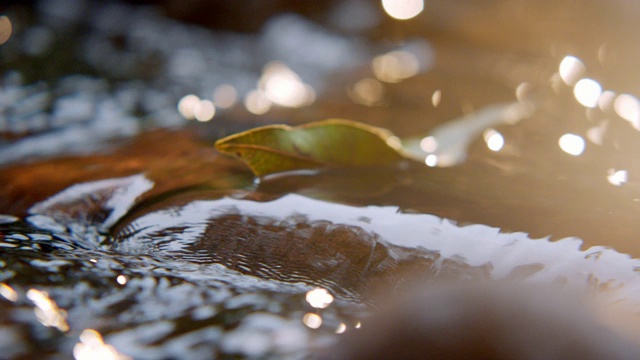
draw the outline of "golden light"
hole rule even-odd
[[[609,169],[607,177],[608,182],[615,186],[620,186],[627,182],[628,180],[628,172],[625,170],[619,170]]]
[[[244,105],[247,110],[252,113],[258,115],[264,114],[270,110],[272,103],[266,96],[263,91],[258,89],[254,89],[247,94],[244,101]]]
[[[560,77],[565,84],[571,86],[575,84],[575,83],[586,70],[584,63],[578,58],[574,56],[568,55],[561,62],[559,66],[559,73]]]
[[[69,331],[69,327],[66,321],[66,312],[58,308],[54,301],[50,299],[46,292],[35,289],[31,289],[26,294],[27,298],[33,302],[36,306],[34,312],[39,321],[45,326],[50,327],[54,327],[63,332]]]
[[[334,299],[332,295],[325,289],[321,288],[318,288],[311,290],[306,293],[306,300],[312,307],[317,308],[325,308],[331,304]]]
[[[180,114],[186,119],[190,120],[195,118],[195,110],[200,102],[200,99],[197,95],[189,94],[180,99],[178,103],[177,108]]]
[[[396,50],[374,58],[372,62],[372,70],[376,78],[382,81],[390,83],[396,83],[416,75],[420,69],[420,63],[417,57],[410,52],[402,50]]]
[[[578,156],[582,154],[585,148],[585,142],[583,138],[577,135],[568,133],[561,136],[559,140],[559,145],[562,150],[568,154]]]
[[[123,360],[130,359],[129,357],[119,353],[113,346],[104,343],[103,339],[101,334],[95,330],[91,329],[85,329],[79,336],[80,341],[74,346],[73,353],[75,360]]]
[[[441,100],[441,90],[437,90],[432,94],[431,101],[433,106],[436,107],[440,104]]]
[[[488,129],[483,133],[483,137],[487,145],[490,150],[495,152],[499,151],[503,148],[504,144],[504,139],[502,135],[498,132],[492,129]]]
[[[7,40],[8,41],[12,34],[12,24],[10,20],[7,16],[0,16],[0,45],[4,44]]]
[[[336,334],[341,334],[345,332],[347,328],[345,324],[341,322],[338,327],[335,331]]]
[[[602,88],[600,84],[596,81],[592,79],[585,78],[580,80],[575,84],[574,89],[574,95],[577,101],[582,105],[586,107],[593,108],[597,106],[599,98],[602,93]]]
[[[121,285],[125,285],[126,284],[128,280],[127,280],[126,276],[122,275],[118,275],[116,279],[117,283]]]
[[[318,329],[322,324],[322,319],[318,314],[312,313],[306,313],[303,317],[302,322],[308,327],[314,329]]]
[[[628,94],[619,94],[615,99],[613,104],[614,110],[619,116],[629,122],[638,130],[640,130],[640,102],[635,96]]]
[[[4,283],[0,283],[0,295],[4,297],[6,299],[12,302],[16,302],[18,299],[18,295],[16,291],[12,288]]]
[[[195,119],[201,122],[206,122],[212,119],[215,114],[215,107],[212,101],[206,100],[200,100],[193,110]]]
[[[382,4],[383,8],[388,15],[393,18],[399,20],[405,20],[410,19],[416,16],[422,12],[424,8],[424,0],[382,0]]]
[[[360,104],[368,106],[372,106],[381,104],[384,96],[384,87],[378,80],[370,78],[364,78],[355,83],[352,88],[349,94],[353,101]]]
[[[302,82],[301,78],[284,64],[279,62],[273,62],[266,65],[260,80],[260,87],[264,92],[267,98],[274,103],[281,106],[296,108],[311,104],[315,101],[315,91],[308,85]]]

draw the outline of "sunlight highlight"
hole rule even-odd
[[[341,334],[345,332],[347,328],[346,324],[345,324],[341,322],[338,327],[335,331],[334,333],[339,334]]]
[[[267,98],[275,104],[286,107],[296,108],[309,105],[315,101],[315,91],[309,85],[304,83],[298,75],[284,64],[279,62],[273,62],[266,65],[259,83]]]
[[[332,295],[325,289],[321,288],[318,288],[311,290],[306,293],[306,301],[313,307],[322,309],[328,307],[332,303],[334,299]]]
[[[608,182],[613,185],[616,186],[620,186],[628,182],[628,174],[627,170],[619,170],[609,169],[607,177]]]
[[[0,283],[0,295],[4,297],[6,299],[12,302],[16,302],[18,299],[18,295],[16,291],[12,288],[4,283]]]
[[[583,138],[577,135],[568,133],[560,137],[559,141],[559,145],[562,150],[568,154],[575,156],[578,156],[582,154],[585,148],[585,142]]]
[[[322,319],[318,314],[312,313],[306,313],[303,317],[302,322],[308,327],[312,329],[318,329],[322,324]]]
[[[197,95],[189,94],[180,99],[178,103],[177,108],[179,112],[185,119],[190,120],[195,118],[195,109],[201,101]]]
[[[586,70],[584,63],[578,58],[570,55],[563,58],[559,66],[559,73],[560,77],[565,84],[571,86],[575,84],[575,83]]]
[[[401,50],[397,50],[375,57],[372,61],[372,70],[376,78],[382,81],[390,83],[396,83],[408,78],[415,76],[420,70],[420,63],[416,55],[408,51]]]
[[[382,4],[383,8],[388,15],[393,18],[399,20],[405,20],[410,19],[416,16],[422,12],[424,8],[424,0],[382,0]]]
[[[215,107],[212,101],[206,100],[202,100],[194,107],[193,111],[195,119],[201,122],[205,122],[210,121],[214,117],[215,113]]]
[[[26,293],[27,298],[33,302],[36,306],[34,310],[37,318],[44,326],[56,328],[63,332],[69,331],[69,327],[66,321],[66,312],[58,308],[54,301],[50,299],[46,292],[35,289],[31,289]]]
[[[441,92],[441,90],[437,90],[432,94],[431,101],[433,106],[436,107],[440,104],[442,95]]]
[[[492,151],[497,152],[503,148],[504,144],[504,139],[502,135],[498,132],[492,129],[488,129],[483,133],[483,137],[486,143],[488,148]]]
[[[607,90],[603,91],[598,100],[598,107],[603,111],[607,111],[612,108],[616,97],[616,95],[613,91]]]
[[[384,87],[378,80],[371,78],[364,78],[355,83],[348,93],[353,101],[359,104],[367,106],[381,105],[384,95]]]
[[[438,159],[437,155],[433,154],[429,154],[425,159],[425,164],[430,167],[434,167],[438,165]]]
[[[112,346],[104,343],[103,339],[101,334],[95,330],[91,329],[85,329],[79,336],[80,341],[73,347],[73,353],[75,360],[126,360],[131,358],[122,354],[121,354]]]
[[[437,139],[433,136],[427,136],[420,141],[420,146],[421,150],[427,153],[431,153],[436,152],[438,148],[438,144]]]
[[[244,105],[247,110],[255,115],[259,115],[267,113],[270,109],[273,103],[267,97],[262,90],[254,89],[247,94],[244,101]]]
[[[127,279],[126,276],[122,275],[119,275],[116,279],[117,283],[121,285],[125,285],[127,283]]]
[[[585,79],[587,78],[579,80],[574,87],[574,95],[577,101],[582,105],[586,107],[593,108],[598,105],[598,100],[602,92],[602,88],[600,84],[596,81],[592,79]]]
[[[632,124],[632,125],[636,130],[640,130],[640,102],[635,96],[628,94],[619,94],[615,99],[613,104],[614,110],[620,117]]]

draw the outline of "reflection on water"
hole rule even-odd
[[[174,354],[213,354],[214,348],[253,356],[267,353],[280,354],[304,351],[316,341],[333,342],[332,336],[362,325],[357,322],[359,303],[377,302],[377,291],[399,295],[421,283],[429,284],[438,279],[479,280],[486,279],[516,279],[541,284],[560,283],[569,288],[601,295],[605,303],[626,303],[638,307],[639,261],[602,246],[580,250],[581,241],[572,237],[551,243],[548,239],[533,240],[523,233],[502,233],[497,229],[482,225],[459,226],[430,214],[401,214],[396,207],[357,207],[316,200],[292,194],[263,202],[211,193],[209,201],[203,192],[194,201],[188,193],[156,202],[152,208],[142,208],[128,216],[126,212],[148,187],[148,181],[140,176],[78,184],[33,207],[26,224],[47,224],[52,233],[48,238],[23,230],[31,238],[20,240],[13,224],[1,229],[5,242],[32,240],[35,245],[62,246],[45,261],[39,247],[3,252],[5,258],[20,254],[23,260],[35,257],[26,273],[20,264],[5,264],[9,281],[19,286],[45,275],[47,291],[30,288],[25,297],[33,302],[39,323],[66,332],[92,325],[95,316],[111,325],[105,342],[96,330],[84,330],[73,351],[76,358],[97,352],[119,357],[118,351],[138,357],[153,357],[173,346]],[[16,290],[3,285],[3,296],[21,306]],[[82,279],[73,286],[64,286],[65,279],[56,279],[56,273]],[[110,224],[113,236],[103,240],[96,230]],[[88,237],[101,244],[100,251],[83,249]],[[80,246],[72,252],[66,252],[64,239]],[[190,327],[180,331],[175,327],[190,317]],[[185,348],[181,341],[199,343],[200,349]],[[114,319],[108,319],[114,306],[120,309]],[[48,292],[55,293],[59,303],[53,302]],[[322,333],[306,333],[300,326]],[[220,327],[233,330],[223,335]],[[227,328],[230,320],[236,327]]]
[[[58,308],[55,302],[51,300],[46,292],[35,289],[29,289],[26,294],[26,297],[34,303],[36,307],[34,311],[38,319],[44,326],[56,328],[63,332],[69,331],[69,327],[66,321],[66,312]]]
[[[222,2],[194,2],[190,5],[138,6],[127,3],[48,0],[32,9],[16,4],[0,15],[0,234],[0,294],[7,307],[0,314],[7,329],[10,356],[61,353],[81,359],[95,356],[136,358],[242,356],[295,357],[366,324],[363,304],[375,297],[371,288],[383,285],[400,287],[407,274],[467,276],[565,282],[637,302],[637,261],[621,253],[640,256],[637,225],[640,115],[636,4],[631,2],[539,2],[361,1],[329,2],[322,9],[280,8],[266,16],[242,10],[244,21],[256,21],[248,33],[243,24],[215,23],[234,16]],[[358,120],[392,129],[418,156],[421,163],[390,171],[378,169],[298,173],[254,183],[240,165],[213,153],[209,145],[218,137],[270,122],[298,123],[336,117]],[[145,142],[130,137],[156,128],[186,128],[201,136],[195,140],[175,131]],[[162,13],[185,19],[198,12],[217,30],[172,19]],[[117,147],[113,142],[125,140],[131,147]],[[562,241],[530,239],[549,236]]]
[[[127,360],[132,358],[118,353],[118,351],[113,347],[104,343],[103,339],[101,334],[95,330],[91,329],[86,329],[79,335],[80,342],[75,345],[73,349],[73,355],[76,360],[89,360],[93,359],[116,360]]]

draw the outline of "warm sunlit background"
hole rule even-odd
[[[0,173],[23,174],[38,162],[56,161],[74,171],[46,170],[47,184],[88,179],[79,173],[93,170],[91,157],[84,163],[64,163],[66,156],[123,155],[114,150],[137,135],[165,129],[178,132],[186,128],[197,135],[198,145],[170,140],[155,147],[135,147],[136,153],[163,150],[168,162],[154,161],[156,168],[211,147],[213,140],[238,131],[270,123],[299,124],[327,118],[345,118],[391,129],[421,161],[396,173],[361,173],[319,174],[317,184],[303,177],[264,183],[258,190],[280,194],[295,191],[360,205],[395,205],[408,212],[430,213],[465,223],[479,223],[542,237],[580,236],[588,246],[607,245],[640,257],[640,227],[636,218],[640,208],[640,45],[640,1],[617,0],[504,0],[470,1],[435,0],[257,1],[190,0],[142,1],[42,0],[0,4]],[[0,197],[0,221],[19,216],[46,190],[6,175]],[[73,351],[75,359],[124,358],[95,329],[84,329]],[[33,289],[26,293],[41,324],[68,332],[65,314],[43,291]],[[304,325],[315,330],[324,324],[319,312],[335,300],[327,290],[318,288],[305,293],[311,311],[301,314]],[[119,167],[101,169],[98,178],[119,176],[121,168],[138,169],[144,161],[117,161]],[[13,303],[18,295],[10,286],[0,283],[0,296]],[[339,321],[334,333],[343,333],[348,325]],[[125,287],[129,278],[120,274],[115,281]],[[161,173],[166,179],[177,175],[170,170]],[[153,159],[155,154],[145,154],[141,159]]]
[[[636,43],[638,3],[626,1],[484,1],[354,0],[317,3],[286,1],[248,1],[231,4],[223,1],[95,2],[87,0],[46,0],[5,6],[0,19],[1,92],[0,97],[0,164],[11,164],[65,154],[84,154],[107,148],[110,142],[159,128],[192,128],[207,140],[268,123],[296,124],[333,117],[357,120],[393,130],[428,167],[458,168],[456,179],[479,175],[484,185],[454,185],[453,194],[460,198],[473,198],[494,188],[513,190],[465,207],[411,201],[412,195],[395,195],[375,202],[403,204],[413,210],[431,212],[465,222],[477,222],[544,235],[577,235],[592,243],[608,243],[632,250],[633,218],[640,196],[636,196],[640,121],[638,50]],[[572,207],[573,198],[585,199],[592,196],[594,213],[584,214],[584,206]],[[598,218],[601,230],[584,230],[584,218]],[[627,235],[608,237],[611,219]],[[551,226],[548,219],[536,221],[544,213],[559,223]],[[514,210],[522,212],[518,219],[505,220]],[[492,216],[473,209],[491,207]]]

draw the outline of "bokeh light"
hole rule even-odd
[[[10,20],[7,16],[0,16],[0,45],[3,44],[8,41],[12,34],[12,24]]]
[[[0,295],[4,297],[6,299],[12,302],[16,302],[18,299],[18,295],[16,291],[12,288],[4,283],[0,283]]]
[[[431,101],[433,106],[436,107],[440,104],[442,96],[442,94],[441,90],[438,90],[434,91],[431,97]]]
[[[560,137],[559,141],[559,145],[562,150],[568,154],[578,156],[582,154],[585,148],[585,142],[583,138],[577,135],[569,133],[570,134],[565,134]]]
[[[215,107],[212,101],[206,100],[200,100],[194,109],[194,115],[195,119],[201,122],[205,122],[211,120],[215,114]]]
[[[322,324],[322,319],[318,314],[312,313],[306,313],[303,317],[302,322],[308,327],[312,329],[318,329]]]
[[[619,94],[615,99],[613,104],[614,110],[620,117],[629,122],[638,130],[640,130],[640,102],[635,96],[628,94]]]
[[[254,89],[249,92],[246,96],[244,101],[244,105],[246,109],[250,112],[254,114],[259,115],[267,113],[270,109],[272,105],[271,100],[265,95],[263,91],[258,89]]]
[[[599,145],[603,144],[604,137],[607,131],[608,127],[608,121],[606,120],[597,125],[587,129],[586,136],[588,140],[595,144]]]
[[[421,150],[427,153],[431,153],[435,152],[438,148],[438,144],[437,139],[433,136],[427,136],[420,141],[420,146]]]
[[[263,74],[260,80],[260,87],[264,92],[267,98],[272,102],[281,106],[295,108],[309,105],[315,101],[315,91],[309,85],[304,83],[298,75],[284,64],[279,62],[273,62],[266,65],[263,71]]]
[[[118,275],[116,279],[117,283],[121,285],[125,285],[127,283],[127,279],[126,276],[122,275]]]
[[[620,186],[627,182],[628,180],[628,174],[627,170],[619,170],[609,169],[607,177],[608,182],[613,185],[616,186]]]
[[[69,327],[66,321],[66,312],[58,308],[55,302],[51,300],[46,292],[35,289],[31,289],[27,291],[26,297],[36,305],[34,311],[39,321],[45,326],[50,327],[54,327],[63,332],[69,331]]]
[[[501,150],[504,145],[504,139],[502,135],[498,132],[492,129],[488,129],[483,133],[483,137],[489,149],[496,152]]]
[[[318,288],[311,290],[306,293],[306,300],[312,307],[317,308],[321,308],[319,309],[325,308],[331,304],[334,299],[332,295],[325,289],[321,288]]]
[[[401,50],[397,50],[375,57],[372,61],[372,70],[376,78],[382,81],[390,83],[396,83],[416,75],[420,69],[420,63],[416,55],[408,51]]]
[[[217,86],[213,93],[213,99],[215,106],[222,109],[226,109],[232,107],[236,103],[238,95],[235,87],[229,84],[224,84]]]
[[[574,85],[581,75],[585,72],[586,68],[584,64],[581,60],[574,56],[568,55],[561,62],[559,66],[559,73],[560,77],[565,84],[570,86]]]
[[[353,101],[359,104],[370,106],[380,105],[382,103],[384,96],[384,87],[378,80],[371,78],[364,78],[355,83],[351,88],[349,92],[349,95]]]
[[[585,79],[587,78],[579,80],[574,87],[574,95],[577,101],[582,105],[586,107],[593,108],[597,106],[599,98],[602,92],[602,88],[600,84],[596,81],[592,79]]]
[[[616,96],[615,92],[608,90],[604,91],[603,91],[598,100],[598,106],[602,111],[606,111],[610,109],[613,105]]]
[[[424,0],[382,0],[382,4],[383,8],[388,15],[393,18],[399,20],[405,20],[410,19],[416,16],[422,12],[424,8]]]
[[[433,154],[429,154],[425,159],[425,164],[430,167],[434,167],[438,165],[438,159],[437,155]]]
[[[73,347],[73,353],[75,360],[126,360],[131,358],[120,353],[112,346],[104,343],[102,336],[98,331],[91,329],[85,329],[79,336],[80,341]]]
[[[200,102],[200,100],[198,96],[191,94],[185,96],[179,100],[177,108],[180,114],[186,119],[190,120],[195,118],[195,110]]]

